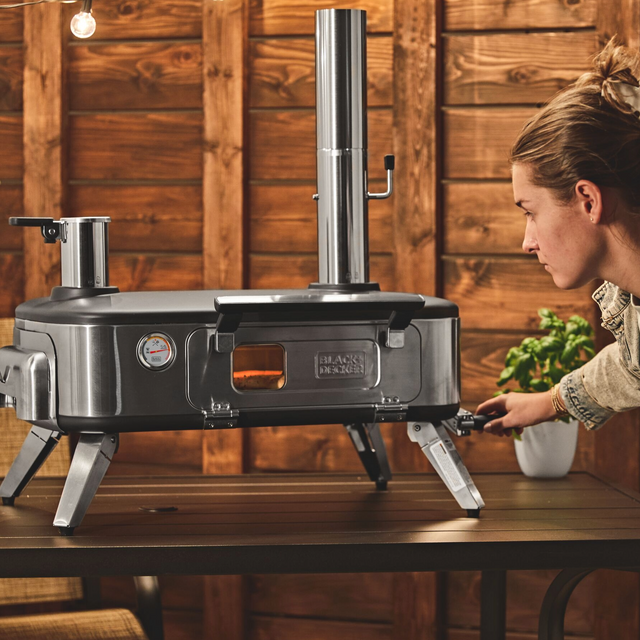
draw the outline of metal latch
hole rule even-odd
[[[231,408],[230,404],[225,402],[214,402],[211,409],[208,411],[204,411],[204,429],[218,429],[233,428],[237,426],[239,411]]]
[[[401,422],[407,419],[408,405],[400,403],[398,396],[394,396],[392,397],[384,397],[382,404],[375,404],[375,418],[374,422]]]

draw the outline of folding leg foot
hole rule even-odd
[[[69,471],[54,521],[54,526],[59,527],[62,535],[71,535],[62,530],[71,530],[72,535],[74,527],[79,526],[107,470],[118,445],[118,436],[105,434],[81,434]]]
[[[370,479],[374,481],[378,490],[386,490],[388,481],[392,478],[384,441],[378,423],[372,423],[368,424],[359,423],[345,425],[346,429]]]
[[[23,443],[22,447],[0,487],[0,494],[4,505],[13,505],[15,498],[19,496],[59,442],[61,434],[41,427],[33,426]]]
[[[408,423],[408,434],[411,440],[418,443],[424,453],[460,506],[466,510],[469,517],[479,517],[472,514],[479,512],[485,504],[445,427],[439,423],[433,424],[426,422]]]
[[[480,509],[467,509],[467,517],[472,518],[479,518],[480,516]]]
[[[2,500],[3,505],[8,506],[13,506],[15,502],[15,498],[13,497],[3,497]]]
[[[74,531],[76,527],[59,527],[59,531],[62,536],[73,536]]]

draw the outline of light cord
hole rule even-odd
[[[17,8],[45,3],[57,2],[62,3],[69,3],[69,4],[77,2],[79,0],[34,0],[32,1],[9,5],[0,5],[0,9],[10,9]]]

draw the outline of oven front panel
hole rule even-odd
[[[405,349],[386,349],[379,346],[379,336],[385,326],[377,323],[365,324],[348,324],[331,323],[320,325],[269,325],[240,327],[235,334],[236,350],[244,345],[279,345],[284,351],[285,380],[280,389],[240,390],[234,382],[233,369],[233,354],[216,352],[214,348],[214,329],[201,328],[189,337],[187,352],[188,360],[187,394],[191,405],[203,411],[209,411],[214,403],[228,403],[235,409],[279,408],[313,406],[340,406],[382,403],[383,396],[399,398],[401,403],[408,403],[419,394],[421,387],[421,359],[415,355],[421,353],[421,340],[419,332],[413,327],[407,328]]]

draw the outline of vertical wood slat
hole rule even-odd
[[[438,289],[436,208],[439,178],[438,161],[438,116],[437,75],[441,57],[439,13],[442,3],[413,0],[397,0],[395,6],[394,53],[394,149],[397,161],[396,188],[394,195],[394,223],[396,288],[400,291],[417,292],[434,296]]]
[[[205,288],[243,288],[243,229],[245,204],[244,189],[244,135],[246,83],[245,75],[248,41],[248,3],[244,0],[203,0],[203,105],[204,109],[203,226],[203,279]],[[205,639],[243,640],[244,636],[244,582],[242,576],[209,576],[204,578],[204,635]],[[243,435],[241,430],[214,431],[204,433],[202,457],[204,473],[243,473]]]
[[[441,18],[442,4],[436,0],[395,0],[394,12],[394,100],[393,115],[394,151],[398,168],[394,197],[394,266],[396,290],[433,295],[438,293],[437,195],[440,178],[438,164],[439,128],[438,124],[439,104],[438,82],[441,56]],[[440,637],[439,599],[443,593],[437,573],[396,574],[394,582],[394,621],[392,635],[395,640],[435,640]],[[408,438],[397,428],[394,432],[394,449],[408,449]]]
[[[57,3],[26,7],[24,11],[24,65],[23,106],[24,120],[23,129],[24,151],[24,215],[32,216],[60,218],[64,213],[66,174],[64,142],[66,138],[66,87],[65,74],[66,40],[63,36],[63,7]],[[60,247],[55,244],[45,245],[34,229],[26,229],[24,246],[25,294],[26,299],[49,295],[51,288],[59,284]]]
[[[620,572],[613,573],[600,571],[596,573],[595,633],[597,640],[612,640],[616,638],[640,636],[640,574]],[[640,410],[636,409],[614,417],[604,430],[596,433],[595,452],[595,471],[606,477],[611,478],[636,491],[640,488]],[[598,0],[597,31],[599,41],[603,46],[615,33],[628,46],[636,48],[640,47],[640,0]],[[603,340],[604,331],[598,327],[600,343],[612,339],[608,334]]]

